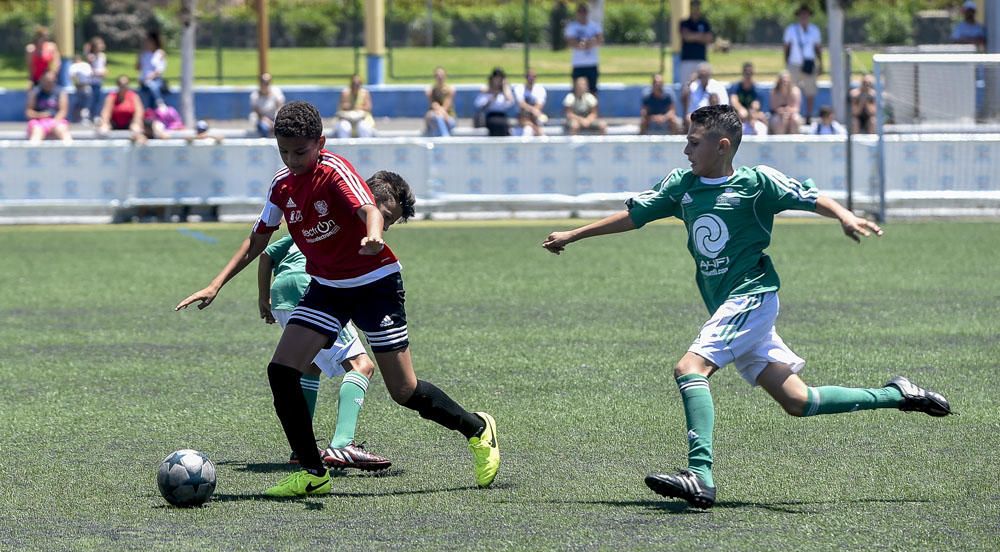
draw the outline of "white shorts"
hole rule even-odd
[[[312,362],[328,377],[334,377],[345,373],[342,362],[367,353],[352,323],[348,323],[343,328],[334,344],[330,348],[321,350]],[[285,328],[293,311],[287,310],[271,310],[272,314],[281,327]]]
[[[757,379],[768,363],[775,362],[789,365],[794,373],[798,373],[806,362],[792,351],[775,331],[774,324],[779,312],[779,301],[775,291],[761,294],[731,298],[718,308],[709,321],[704,324],[698,336],[688,350],[706,359],[720,368],[730,363],[734,363],[739,374],[754,387]]]

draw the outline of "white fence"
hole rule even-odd
[[[616,208],[625,197],[649,188],[673,168],[688,166],[682,151],[686,138],[680,137],[555,137],[543,139],[378,139],[328,142],[328,148],[347,157],[364,177],[382,168],[398,172],[409,181],[419,199],[418,212],[430,213],[482,211],[502,212],[607,210]],[[139,207],[162,206],[217,207],[223,217],[249,216],[259,209],[271,178],[281,164],[272,140],[230,140],[220,144],[165,141],[136,146],[125,140],[84,142],[66,146],[58,144],[30,145],[22,141],[0,142],[0,222],[109,221]],[[968,207],[995,209],[1000,203],[1000,135],[979,135],[972,137],[912,136],[886,137],[886,177],[889,206],[937,208],[946,200]],[[745,137],[735,163],[768,164],[796,178],[813,178],[824,192],[842,199],[846,190],[846,144],[842,137],[798,136]],[[852,149],[855,199],[860,206],[871,205],[877,196],[877,150],[875,137],[857,136]]]

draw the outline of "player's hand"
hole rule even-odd
[[[258,301],[258,305],[260,317],[264,320],[266,324],[273,324],[276,322],[271,311],[271,303],[269,297],[260,297]]]
[[[553,232],[542,242],[542,247],[555,254],[559,255],[572,240],[570,232]]]
[[[885,233],[876,223],[852,214],[841,221],[842,228],[846,236],[859,243],[861,236],[868,237],[872,235],[881,236]]]
[[[207,287],[191,295],[182,301],[175,307],[175,312],[184,309],[191,304],[195,302],[200,301],[198,305],[199,310],[206,308],[212,303],[217,295],[218,290],[212,287]]]
[[[365,236],[361,241],[361,247],[358,254],[369,256],[376,255],[384,249],[384,241],[380,238],[373,238]]]

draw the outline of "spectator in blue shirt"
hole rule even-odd
[[[676,105],[672,91],[665,88],[662,74],[657,73],[652,76],[652,85],[648,93],[642,99],[640,127],[640,134],[678,134],[681,130],[681,125],[676,113]]]
[[[963,4],[962,8],[963,12],[963,21],[958,23],[954,28],[951,37],[952,42],[964,44],[975,44],[977,51],[985,51],[986,43],[986,34],[984,26],[976,22],[976,15],[977,5],[974,0],[966,0]]]
[[[702,14],[700,0],[692,0],[690,4],[690,17],[680,23],[681,45],[679,73],[678,78],[681,83],[686,82],[697,69],[700,64],[707,62],[707,48],[714,40],[714,35],[711,26]]]

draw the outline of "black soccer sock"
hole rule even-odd
[[[268,366],[268,378],[273,396],[275,411],[281,423],[290,446],[297,456],[303,469],[323,471],[323,465],[317,449],[312,423],[300,383],[301,373],[293,368],[272,362]]]
[[[431,383],[418,379],[416,388],[412,396],[402,405],[418,412],[421,417],[435,422],[449,429],[458,431],[464,435],[467,439],[480,435],[485,427],[485,422],[478,416],[465,410],[445,393]]]

